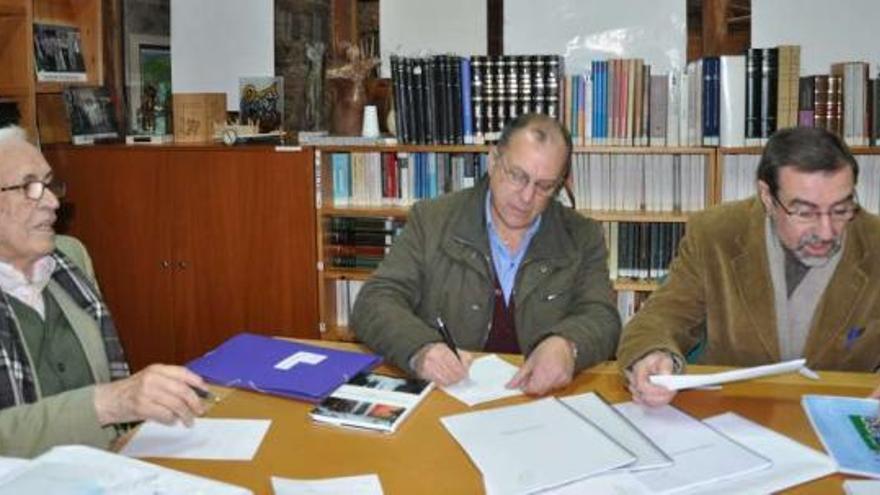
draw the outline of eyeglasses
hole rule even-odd
[[[779,199],[775,193],[772,197],[774,201],[794,222],[805,225],[820,223],[822,216],[827,215],[832,223],[842,224],[851,221],[860,209],[855,196],[849,202],[835,206],[824,212],[814,208],[804,207],[796,207],[790,211]]]
[[[64,197],[66,193],[66,183],[57,179],[53,178],[46,182],[34,179],[17,185],[8,186],[0,188],[0,192],[16,190],[21,190],[28,199],[35,201],[39,201],[43,196],[47,188],[59,199]]]
[[[510,182],[514,187],[516,191],[520,191],[524,189],[531,183],[535,186],[536,193],[543,197],[551,196],[555,193],[562,181],[561,179],[552,179],[532,180],[529,174],[517,167],[509,165],[500,153],[498,157],[501,168]]]

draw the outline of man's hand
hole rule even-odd
[[[468,370],[473,358],[472,353],[458,349],[458,358],[445,343],[432,343],[424,346],[417,353],[414,359],[413,367],[420,378],[434,382],[442,387],[454,384],[468,377]]]
[[[649,376],[657,374],[673,374],[674,364],[672,357],[666,352],[657,350],[650,353],[634,363],[631,371],[626,372],[629,383],[629,389],[635,402],[653,407],[657,407],[668,404],[674,397],[676,392],[650,382]]]
[[[191,387],[196,387],[204,390],[206,386],[201,377],[183,367],[154,364],[125,379],[97,385],[94,396],[94,404],[100,424],[104,426],[117,423],[145,420],[152,420],[165,424],[174,424],[179,420],[188,426],[192,426],[194,417],[204,414],[206,408]]]
[[[533,351],[523,365],[506,386],[510,388],[518,388],[529,395],[543,395],[567,385],[572,381],[575,364],[574,355],[571,345],[568,340],[557,335],[553,335],[543,340]]]

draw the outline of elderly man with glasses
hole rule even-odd
[[[695,216],[690,221],[665,285],[655,292],[624,329],[618,352],[619,364],[629,380],[634,400],[653,406],[667,404],[676,393],[650,383],[649,375],[679,372],[687,362],[724,365],[749,366],[805,357],[810,368],[828,370],[875,371],[880,365],[880,218],[859,209],[855,189],[859,168],[855,159],[841,138],[819,128],[791,128],[774,133],[764,149],[757,172],[758,196],[746,200],[723,204]]]
[[[523,353],[528,359],[507,385],[537,396],[568,385],[576,371],[612,356],[620,329],[619,317],[612,300],[601,226],[555,201],[570,168],[571,138],[559,122],[542,114],[525,114],[508,123],[497,145],[490,150],[488,176],[474,187],[413,206],[405,228],[378,269],[360,290],[350,322],[358,338],[402,369],[445,386],[466,379],[472,351]]]
[[[0,455],[33,456],[57,444],[86,444],[107,449],[127,422],[150,419],[166,423],[180,421],[191,425],[194,416],[203,414],[204,407],[195,391],[203,390],[204,384],[200,377],[181,367],[153,365],[131,376],[112,320],[96,284],[90,260],[82,245],[73,238],[55,235],[53,228],[60,199],[65,193],[65,185],[54,178],[50,167],[39,151],[27,142],[23,131],[16,127],[0,128]]]

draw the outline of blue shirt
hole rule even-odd
[[[504,295],[505,304],[509,304],[511,294],[515,280],[516,274],[531,241],[540,226],[541,220],[540,215],[527,230],[524,235],[517,252],[511,253],[504,244],[493,224],[491,207],[491,191],[487,191],[485,211],[486,224],[494,268]]]

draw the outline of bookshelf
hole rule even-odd
[[[751,196],[755,193],[755,179],[758,162],[762,151],[762,147],[739,147],[735,148],[718,148],[718,189],[717,194],[718,202],[722,202],[740,199]],[[880,213],[880,147],[855,146],[850,148],[859,165],[859,175],[856,190],[859,202],[863,209],[875,214]]]
[[[610,235],[611,230],[622,224],[653,226],[659,231],[660,225],[677,226],[676,234],[682,234],[683,225],[692,213],[718,202],[717,148],[576,146],[573,151],[572,174],[569,185],[575,197],[578,212],[602,222],[606,229],[606,239],[609,243],[609,263],[616,263],[620,258],[615,253],[619,248],[616,235]],[[431,163],[450,164],[456,155],[464,157],[465,163],[473,163],[476,170],[480,168],[477,163],[484,163],[490,147],[478,145],[382,145],[378,146],[319,146],[315,147],[316,215],[318,266],[319,329],[324,340],[354,340],[345,317],[340,317],[340,308],[350,307],[356,295],[357,287],[369,278],[374,267],[335,266],[341,264],[333,257],[340,255],[351,238],[334,231],[334,222],[348,221],[339,219],[370,219],[388,226],[387,245],[393,240],[393,231],[405,222],[410,204],[422,198],[408,196],[399,190],[395,192],[404,200],[394,202],[382,195],[382,173],[356,175],[353,163],[360,161],[363,167],[381,168],[389,155],[414,165],[414,155],[435,156]],[[637,195],[644,195],[644,171],[666,167],[667,172],[679,171],[683,162],[691,163],[694,169],[699,169],[699,187],[692,188],[691,211],[683,211],[681,199],[665,198],[666,204],[654,211],[640,200],[637,207],[619,208],[608,207],[614,198],[590,198],[577,178],[588,172],[591,161],[608,172],[621,164],[636,172]],[[657,278],[624,276],[619,270],[610,270],[618,274],[612,284],[616,292],[643,293],[633,298],[631,294],[628,301],[640,301],[660,284]],[[357,191],[351,185],[346,192],[351,196],[342,201],[334,180],[343,177],[352,183],[356,181],[372,183],[373,194]],[[348,156],[345,160],[352,168],[348,175],[340,175],[334,168],[334,155]],[[682,190],[681,181],[669,178],[669,192]],[[449,177],[455,177],[458,172],[454,165],[449,165]],[[356,160],[353,155],[373,155],[373,159]],[[591,208],[591,199],[594,204],[607,203],[603,208]],[[377,248],[376,263],[382,258],[381,248]],[[430,197],[443,193],[438,189],[426,195]],[[610,183],[613,178],[607,174],[603,178]],[[464,182],[460,187],[466,187],[472,182]],[[479,174],[470,179],[476,183]],[[629,205],[636,204],[630,198]]]
[[[26,129],[31,140],[46,143],[69,141],[66,115],[61,94],[67,84],[79,84],[97,86],[102,84],[104,79],[102,21],[102,0],[0,0],[0,68],[0,101],[12,101],[17,104],[21,117],[21,126]],[[39,82],[35,80],[33,24],[48,24],[74,26],[79,30],[82,52],[86,69],[86,81],[77,83]]]
[[[0,72],[0,102],[15,102],[21,115],[21,124],[33,141],[36,137],[36,108],[34,88],[33,45],[32,25],[33,21],[32,0],[0,0],[0,67],[4,67]]]

